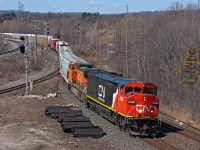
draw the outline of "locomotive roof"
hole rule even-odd
[[[95,76],[101,78],[114,83],[120,85],[118,86],[122,86],[129,83],[134,81],[135,82],[139,82],[139,80],[130,78],[128,77],[122,77],[116,74],[116,73],[114,74],[109,72],[101,71],[92,71],[94,72],[90,72]]]
[[[88,63],[86,61],[79,57],[74,54],[69,46],[65,46],[66,49],[64,50],[65,49],[61,47],[60,53],[61,57],[65,58],[66,59],[71,62],[75,61],[79,63]]]

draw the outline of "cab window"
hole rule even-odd
[[[139,93],[141,93],[142,89],[138,87],[134,87],[134,92]]]
[[[143,93],[146,94],[152,94],[156,96],[157,94],[157,89],[155,88],[144,88],[144,89]]]
[[[125,90],[125,94],[130,93],[128,92],[133,92],[133,87],[126,87]]]
[[[126,96],[129,96],[133,94],[133,87],[127,87],[126,86],[125,91]]]

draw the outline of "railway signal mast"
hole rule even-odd
[[[23,45],[20,46],[20,51],[23,55],[24,53],[24,58],[26,69],[26,94],[24,95],[28,95],[28,67],[30,63],[29,57],[28,54],[28,49],[26,43],[25,37],[23,36],[21,36],[20,39],[21,40],[23,41]]]

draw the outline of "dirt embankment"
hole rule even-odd
[[[69,150],[96,149],[101,147],[102,150],[110,149],[109,145],[105,143],[101,143],[101,139],[83,138],[73,138],[71,134],[63,132],[59,123],[55,120],[51,118],[44,115],[44,111],[46,106],[51,106],[68,104],[70,102],[60,94],[55,97],[46,98],[48,93],[53,93],[57,92],[57,85],[62,86],[63,82],[60,82],[60,78],[59,76],[45,82],[34,85],[34,91],[31,92],[31,94],[38,94],[36,95],[24,96],[20,96],[26,89],[22,89],[6,95],[0,99],[0,137],[1,145],[0,150],[11,149],[43,149],[47,150],[51,149],[56,150],[66,149]],[[72,95],[69,95],[69,99],[76,98]],[[19,95],[17,96],[10,96],[12,95]]]

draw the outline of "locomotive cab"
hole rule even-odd
[[[160,127],[159,114],[159,100],[157,96],[157,86],[154,85],[150,83],[134,82],[129,83],[123,86],[119,87],[119,90],[118,103],[116,103],[116,108],[120,113],[125,114],[128,121],[126,121],[129,127],[129,133],[132,135],[154,136],[158,134],[158,130],[156,128]]]
[[[115,106],[118,111],[129,116],[137,118],[141,118],[142,117],[147,118],[152,117],[150,118],[157,117],[158,117],[159,107],[159,100],[156,95],[157,95],[157,88],[155,85],[148,83],[149,84],[130,82],[132,83],[127,84],[123,86],[119,87],[118,102],[116,102]],[[119,107],[119,106],[123,106],[124,107]]]

